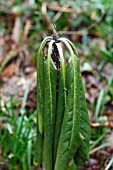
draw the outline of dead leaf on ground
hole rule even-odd
[[[1,75],[2,75],[3,78],[10,78],[13,74],[18,72],[19,70],[18,66],[15,64],[13,63],[11,64],[7,66],[6,66]]]

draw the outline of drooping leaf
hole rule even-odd
[[[79,59],[77,58],[70,58],[67,64],[66,77],[66,82],[67,86],[66,87],[68,91],[68,95],[66,100],[66,104],[65,108],[63,122],[60,137],[58,147],[56,162],[55,166],[55,170],[63,170],[67,169],[68,165],[70,162],[76,151],[80,145],[82,141],[81,137],[80,136],[80,115],[79,96],[79,76],[80,72],[79,71]]]
[[[52,159],[53,153],[53,140],[54,132],[55,120],[56,102],[56,75],[57,71],[55,66],[51,58],[52,44],[55,43],[51,41],[49,45],[48,53],[48,57],[46,61],[45,60],[44,69],[44,90],[45,88],[44,95],[44,159],[45,169],[50,170],[52,170],[52,163],[53,157]]]
[[[51,40],[51,37],[48,37],[44,39],[39,50],[37,58],[37,107],[38,119],[38,123],[39,131],[42,135],[43,131],[43,127],[44,111],[44,50],[45,46],[47,43],[47,42]]]
[[[89,148],[90,132],[90,127],[88,114],[87,109],[85,98],[83,86],[81,77],[80,75],[80,80],[79,84],[80,88],[80,95],[79,93],[80,99],[80,131],[82,135],[84,138],[84,139],[78,150],[77,154],[74,154],[77,156],[75,156],[78,161],[79,162],[75,162],[78,164],[82,164],[82,162],[85,162],[83,161],[88,160],[89,156]],[[76,55],[74,57],[76,58],[77,57],[77,53],[76,49],[72,43],[68,39],[64,38],[60,38],[60,39],[66,46],[69,50],[71,54],[72,57],[73,55],[72,48],[73,50]],[[79,160],[78,152],[79,153],[81,153],[80,158]],[[69,80],[72,77],[68,77]],[[71,45],[72,49],[70,48]],[[70,43],[70,46],[69,45]]]
[[[43,75],[43,69],[44,71],[43,64],[43,59],[44,61],[43,57],[44,57],[43,51],[39,51],[37,61],[37,106],[38,118],[38,122],[39,130],[42,135],[43,131],[43,107],[44,99],[43,88],[44,90],[43,83],[44,85],[43,80],[44,82]]]
[[[58,39],[60,40],[60,41],[64,43],[69,50],[71,54],[72,48],[73,50],[73,51],[77,57],[78,55],[78,53],[75,46],[74,45],[69,39],[63,37]],[[71,47],[70,48],[70,46],[71,46]]]
[[[46,37],[48,38],[45,38],[41,45],[41,46],[38,52],[37,61],[37,115],[38,113],[37,118],[37,134],[35,148],[34,157],[33,164],[37,166],[41,164],[42,162],[43,145],[43,141],[41,133],[42,135],[43,131],[43,127],[44,111],[44,49],[47,42],[51,40],[51,37]]]
[[[58,76],[57,80],[58,84],[58,98],[57,103],[56,118],[55,130],[54,143],[54,162],[55,164],[57,151],[59,140],[59,139],[61,131],[62,123],[64,114],[64,110],[66,99],[65,83],[65,65],[63,53],[61,45],[58,43],[56,43],[56,46],[59,53],[60,64],[61,66],[59,70],[58,71]]]
[[[84,139],[81,144],[76,153],[74,156],[74,160],[75,162],[78,166],[83,164],[85,161],[89,159],[89,150],[90,134],[90,126],[88,112],[85,98],[85,94],[82,80],[81,75],[79,76],[79,80],[80,96],[80,131],[84,138]]]
[[[72,99],[76,101],[74,101],[75,109],[73,111],[73,122],[74,120],[73,124],[74,124],[73,126],[71,138],[70,142],[69,155],[67,162],[67,164],[69,164],[78,148],[81,145],[79,145],[84,139],[84,138],[80,131],[80,97],[79,82],[80,84],[79,79],[80,72],[79,61],[79,57],[78,59],[77,55],[70,56],[72,57],[72,63],[70,65],[69,70],[70,76],[71,78],[71,71],[73,66],[73,68],[74,76],[72,80],[70,77],[70,80],[73,85],[74,91],[73,93],[75,94],[74,99]],[[67,82],[67,88],[69,88],[68,85],[69,85]]]
[[[57,107],[57,111],[56,120],[55,129],[54,144],[54,162],[56,161],[56,157],[58,145],[60,135],[63,118],[64,112],[64,102],[65,104],[64,96],[64,88],[63,79],[61,71],[61,68],[58,72],[58,94]]]

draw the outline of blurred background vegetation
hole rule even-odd
[[[70,39],[75,45],[79,54],[81,62],[81,69],[86,95],[87,102],[91,125],[90,158],[79,170],[106,170],[110,169],[113,170],[113,0],[69,0],[71,1],[63,0],[55,0],[57,1],[50,0],[46,1],[38,0],[1,0],[0,3],[0,170],[7,170],[11,169],[16,170],[30,170],[34,169],[38,170],[41,168],[33,166],[33,153],[36,134],[36,62],[37,52],[41,42],[47,35],[52,35],[51,22],[55,22],[60,37],[64,36]],[[76,169],[75,165],[70,165],[69,169],[77,170]]]

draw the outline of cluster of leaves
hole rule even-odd
[[[83,73],[84,75],[84,71],[92,73],[92,77],[97,76],[100,83],[105,84],[101,87],[107,86],[104,89],[100,90],[100,93],[93,105],[88,101],[88,108],[91,109],[94,115],[94,120],[102,124],[108,120],[107,116],[103,116],[103,111],[106,110],[107,104],[110,104],[113,99],[113,83],[112,76],[107,78],[102,76],[101,72],[104,66],[109,63],[113,63],[113,39],[112,41],[113,33],[113,5],[112,0],[107,1],[105,0],[78,0],[74,1],[60,0],[56,2],[52,0],[49,0],[47,4],[47,10],[45,14],[55,21],[57,27],[61,34],[63,34],[62,30],[66,30],[65,34],[69,34],[69,39],[73,41],[77,41],[76,45],[79,50],[80,56],[84,56],[83,62],[85,67]],[[33,112],[31,118],[26,116],[26,112],[24,109],[24,115],[26,123],[22,124],[23,126],[20,125],[21,129],[21,136],[17,130],[18,122],[21,122],[22,114],[21,109],[17,107],[18,101],[10,100],[8,105],[5,101],[5,111],[1,106],[0,115],[0,127],[2,122],[3,128],[0,129],[0,146],[2,149],[2,157],[0,157],[0,163],[12,167],[16,169],[32,169],[31,165],[32,153],[32,149],[28,150],[28,142],[30,147],[33,141],[28,140],[33,138],[28,135],[34,130],[31,128],[35,123],[35,117],[36,113]],[[49,22],[44,15],[42,11],[42,6],[44,6],[44,2],[41,0],[25,0],[24,2],[21,0],[14,1],[10,0],[1,0],[0,5],[0,37],[4,37],[11,36],[14,24],[15,18],[19,16],[21,20],[22,31],[24,30],[27,20],[30,20],[31,22],[30,28],[27,40],[27,47],[31,54],[31,56],[35,56],[40,44],[41,40],[47,35],[44,34],[50,35],[50,31]],[[92,130],[91,153],[96,151],[103,147],[102,142],[106,133],[111,130],[109,128],[102,126],[100,127],[94,127]],[[72,12],[68,13],[68,12],[55,11],[54,8],[48,8],[52,6],[56,7],[56,4],[62,8],[71,8]],[[96,69],[91,68],[91,64],[96,60],[97,62]],[[0,60],[5,54],[1,48],[0,53]],[[23,47],[22,36],[20,39],[19,45]],[[17,118],[15,108],[21,114]],[[94,147],[97,145],[101,145],[95,151]],[[3,64],[0,69],[0,71],[6,66]],[[7,53],[10,55],[8,46]],[[23,132],[29,130],[25,135]],[[79,33],[79,31],[83,31],[83,33]],[[8,141],[9,145],[4,141]],[[21,157],[17,156],[21,153]],[[85,64],[88,61],[89,65]],[[35,137],[35,130],[33,134]],[[30,121],[29,126],[27,123]],[[94,40],[97,39],[96,43]],[[5,49],[7,46],[6,42]],[[0,43],[1,46],[1,40]]]
[[[80,73],[79,63],[79,59],[77,55],[76,50],[73,44],[68,39],[64,38],[60,38],[56,41],[51,38],[53,37],[46,37],[43,41],[40,48],[37,58],[37,76],[38,80],[37,85],[37,99],[38,103],[37,112],[38,121],[37,123],[38,129],[37,136],[36,151],[36,155],[34,161],[35,165],[40,165],[44,160],[44,165],[46,170],[50,170],[54,169],[56,170],[60,170],[68,169],[68,166],[73,158],[77,166],[83,164],[85,160],[89,160],[89,150],[90,128],[89,120],[85,98],[84,90]],[[67,62],[63,52],[61,42],[63,42],[66,46],[70,52],[70,56]],[[48,50],[47,59],[44,60],[44,53],[45,45],[50,40]],[[44,139],[42,138],[44,134]]]

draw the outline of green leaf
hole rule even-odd
[[[48,57],[46,61],[45,60],[44,69],[44,90],[45,88],[44,95],[44,159],[45,169],[50,170],[52,170],[52,159],[53,151],[52,153],[53,147],[53,137],[55,124],[55,120],[56,102],[56,78],[57,70],[51,58],[52,46],[52,45],[54,42],[55,41],[51,41],[49,45],[48,53]]]
[[[79,76],[80,72],[79,67],[79,60],[80,59],[72,57],[74,58],[70,58],[67,64],[66,77],[66,88],[68,91],[68,96],[67,96],[65,109],[63,122],[61,132],[60,138],[58,146],[57,157],[56,159],[55,170],[64,170],[68,168],[68,164],[69,164],[74,154],[78,148],[82,141],[81,137],[80,136],[80,115],[79,96]]]
[[[80,93],[78,97],[80,97],[80,124],[81,128],[80,126],[80,131],[83,137],[85,138],[81,145],[81,147],[79,149],[78,153],[80,152],[80,153],[85,156],[83,156],[79,155],[81,156],[82,159],[84,157],[84,160],[87,160],[89,157],[89,144],[90,134],[90,130],[89,119],[87,109],[85,98],[83,86],[81,76],[79,75],[78,79],[79,79],[80,76],[80,81],[78,80],[79,82],[80,90],[79,88],[80,92]],[[60,38],[61,41],[65,44],[69,51],[70,51],[73,62],[71,63],[74,63],[74,59],[76,62],[77,57],[77,53],[76,48],[74,46],[68,39],[64,38]],[[73,80],[71,80],[71,76],[70,76],[66,78],[67,87],[70,83],[71,84],[69,81],[69,79],[72,83]],[[79,164],[81,160],[84,161],[81,159],[79,159],[78,155],[79,154],[76,155],[78,160],[79,160]],[[87,152],[85,154],[84,150],[85,152],[84,148],[85,148]],[[75,57],[73,54],[73,52],[74,51],[74,52],[76,55]],[[70,71],[71,75],[72,74],[71,72],[71,68]],[[73,50],[73,51],[72,52],[72,48]],[[68,87],[67,88],[68,90]]]
[[[54,144],[54,164],[56,160],[57,151],[59,140],[60,135],[61,131],[62,124],[64,113],[64,109],[66,101],[66,97],[65,84],[65,65],[63,53],[62,48],[60,44],[61,43],[56,43],[56,46],[58,50],[60,59],[61,67],[58,71],[58,94],[57,107],[56,120],[55,129]]]
[[[72,42],[68,39],[63,37],[64,38],[59,38],[60,41],[64,43],[69,50],[71,55],[73,55],[73,53],[74,51],[75,55],[79,56],[78,55],[78,53],[76,48]],[[72,48],[73,50],[72,52]]]
[[[90,126],[88,112],[85,98],[85,94],[82,80],[81,75],[79,76],[79,80],[80,96],[80,131],[84,138],[84,139],[81,144],[79,148],[74,156],[74,160],[77,166],[78,165],[82,165],[85,161],[89,159],[89,150],[90,134]]]
[[[37,133],[35,146],[34,151],[33,164],[36,166],[38,166],[42,164],[42,159],[43,155],[42,157],[43,153],[43,138],[39,131],[39,126],[37,122]],[[38,120],[38,117],[37,118]]]
[[[38,121],[39,131],[42,135],[43,131],[43,127],[44,111],[44,105],[43,107],[44,103],[44,49],[47,43],[47,42],[51,40],[51,37],[48,37],[44,39],[41,45],[38,53],[37,62],[37,105]]]
[[[39,51],[37,62],[37,103],[38,107],[37,108],[38,116],[38,120],[39,130],[42,135],[43,131],[43,108],[44,106],[43,105],[44,99],[43,88],[44,90],[43,83],[44,85],[43,80],[44,82],[43,75],[43,66],[44,68],[43,64],[44,60],[43,62],[44,58],[43,60],[44,55],[42,51]]]
[[[41,135],[38,131],[37,133],[37,137],[35,146],[35,150],[34,155],[33,164],[36,166],[40,165],[42,163],[42,159],[43,147],[43,140]]]
[[[64,87],[62,74],[61,69],[60,69],[58,73],[58,80],[59,78],[58,83],[59,81],[58,88],[58,94],[57,107],[57,111],[56,120],[55,129],[54,144],[54,164],[56,160],[57,151],[59,140],[60,135],[61,131],[63,118],[64,112],[65,103],[64,94]]]

